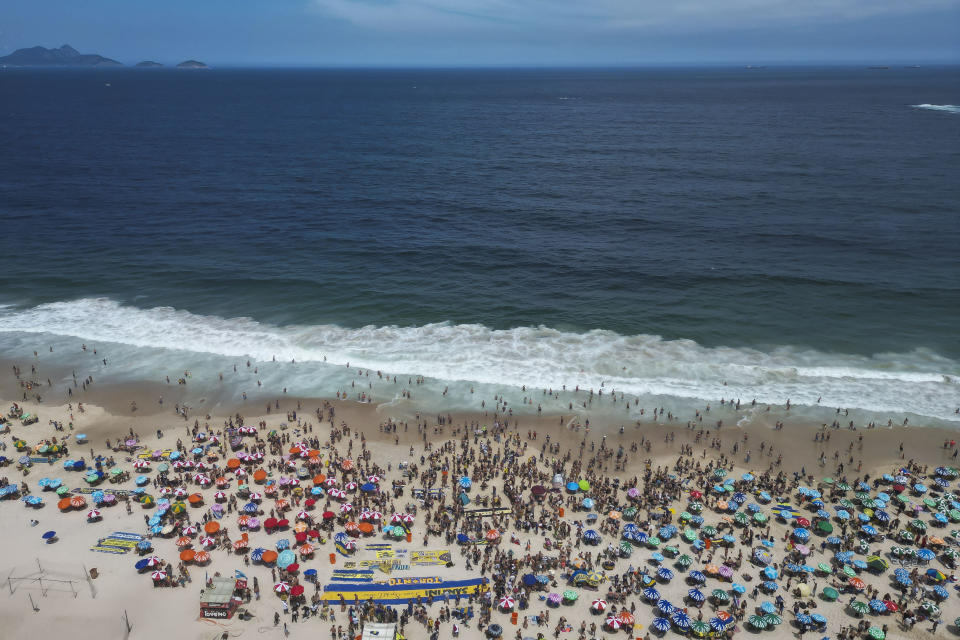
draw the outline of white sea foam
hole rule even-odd
[[[956,105],[948,105],[926,104],[922,104],[912,105],[914,108],[948,112],[953,113],[960,113],[960,106]]]
[[[418,327],[372,326],[351,329],[332,325],[274,326],[246,318],[204,316],[170,308],[140,309],[105,299],[84,299],[0,311],[0,338],[36,334],[74,338],[93,344],[113,343],[112,353],[127,352],[126,367],[131,374],[154,379],[158,371],[174,372],[182,359],[193,369],[208,355],[211,378],[225,360],[252,359],[262,363],[288,363],[295,358],[297,366],[262,365],[262,374],[272,385],[328,394],[351,380],[343,365],[402,376],[422,375],[439,381],[432,389],[419,389],[422,398],[449,385],[451,395],[469,402],[471,387],[551,389],[612,389],[632,396],[717,402],[723,397],[781,405],[788,399],[795,405],[859,408],[877,414],[914,414],[947,421],[958,420],[953,411],[960,389],[960,363],[923,349],[901,354],[880,354],[871,357],[830,353],[784,346],[768,351],[747,348],[705,347],[690,340],[666,340],[654,335],[625,336],[601,329],[578,334],[537,326],[497,331],[481,325],[430,324]],[[570,397],[561,397],[555,408],[566,407]]]

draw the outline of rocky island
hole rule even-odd
[[[31,67],[118,67],[123,65],[118,61],[95,54],[82,54],[69,45],[66,44],[57,49],[48,49],[41,46],[18,49],[11,54],[0,58],[0,66]]]
[[[209,67],[205,63],[195,60],[187,60],[176,65],[178,69],[208,69]]]
[[[140,68],[161,68],[165,66],[160,63],[153,61],[148,60],[146,61],[142,61],[136,64],[135,67]]]

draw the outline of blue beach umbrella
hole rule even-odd
[[[136,546],[138,550],[145,551],[152,549],[152,544],[150,540],[145,539],[138,542]]]
[[[733,583],[731,586],[731,590],[739,594],[744,594],[746,591],[746,587],[739,583]]]
[[[759,606],[760,610],[766,613],[775,613],[776,611],[775,605],[772,602],[766,601]]]
[[[583,500],[581,504],[583,508],[588,510],[593,509],[594,505],[595,504],[593,499],[588,497]]]
[[[688,578],[692,581],[698,583],[703,583],[707,580],[705,574],[699,571],[692,571],[688,573]]]
[[[671,615],[671,620],[677,627],[681,629],[685,629],[689,628],[690,624],[690,617],[685,613],[681,610],[675,610]]]
[[[733,618],[726,619],[715,617],[710,619],[709,624],[714,631],[723,632],[727,629],[729,625],[733,623]]]
[[[778,588],[777,583],[772,581],[766,581],[761,584],[761,587],[765,590],[771,592],[775,592]]]
[[[596,530],[588,529],[584,531],[582,536],[584,540],[588,542],[595,543],[600,542],[601,538],[600,534]]]
[[[657,577],[662,580],[667,581],[671,580],[674,576],[674,572],[665,567],[660,567],[657,571]]]
[[[816,624],[821,626],[827,624],[827,619],[822,615],[818,613],[815,613],[810,615],[811,620]]]
[[[573,481],[566,483],[566,489],[571,492],[576,492],[579,488],[579,486],[577,482],[571,482]]]
[[[776,569],[771,566],[767,566],[762,572],[765,577],[770,580],[774,580],[778,578],[778,573]]]
[[[472,487],[472,481],[468,476],[464,476],[459,479],[459,484],[461,488],[468,489]]]
[[[704,602],[705,598],[704,594],[698,589],[695,588],[688,591],[688,598],[694,602]]]
[[[277,566],[282,567],[286,567],[296,562],[296,555],[292,550],[286,549],[279,554],[277,560]]]
[[[251,552],[251,561],[258,562],[262,561],[263,555],[265,553],[266,549],[258,547]]]
[[[259,507],[255,502],[250,502],[244,505],[243,510],[248,513],[255,513],[259,511]]]
[[[657,617],[651,622],[651,626],[659,632],[664,633],[669,630],[671,625],[669,620],[663,617]]]
[[[886,613],[886,606],[882,600],[874,599],[869,601],[868,605],[870,609],[876,613]]]
[[[135,569],[138,571],[142,571],[146,570],[149,566],[149,559],[142,559],[135,563]]]
[[[667,615],[671,614],[676,608],[668,601],[664,599],[660,599],[656,604],[656,608],[663,613]]]
[[[290,540],[283,538],[285,539],[280,539],[276,541],[275,548],[279,551],[285,550],[289,550],[291,546]]]
[[[870,525],[865,525],[861,527],[861,531],[866,534],[872,536],[876,535],[878,533],[876,528]]]
[[[644,589],[642,593],[644,598],[649,601],[658,601],[660,598],[660,594],[658,590],[652,587],[649,587]]]

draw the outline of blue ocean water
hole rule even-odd
[[[211,70],[0,70],[0,252],[0,352],[15,354],[42,339],[99,341],[126,355],[126,375],[155,379],[176,360],[211,374],[241,356],[299,362],[303,367],[276,371],[273,382],[306,393],[330,394],[348,379],[329,368],[347,364],[436,380],[432,393],[459,380],[458,393],[435,399],[473,406],[467,386],[610,387],[643,397],[714,401],[721,397],[842,406],[949,420],[959,402],[960,344],[956,331],[960,300],[960,70],[956,69],[786,69],[520,70]],[[398,398],[395,388],[373,393],[383,402]]]

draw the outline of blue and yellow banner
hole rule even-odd
[[[486,588],[486,578],[447,581],[437,577],[411,577],[407,578],[397,577],[381,583],[363,584],[330,584],[325,586],[322,600],[329,602],[339,602],[341,598],[348,604],[357,601],[370,601],[382,604],[406,604],[420,598],[425,600],[431,596],[435,599],[446,597],[465,596],[482,593]]]

